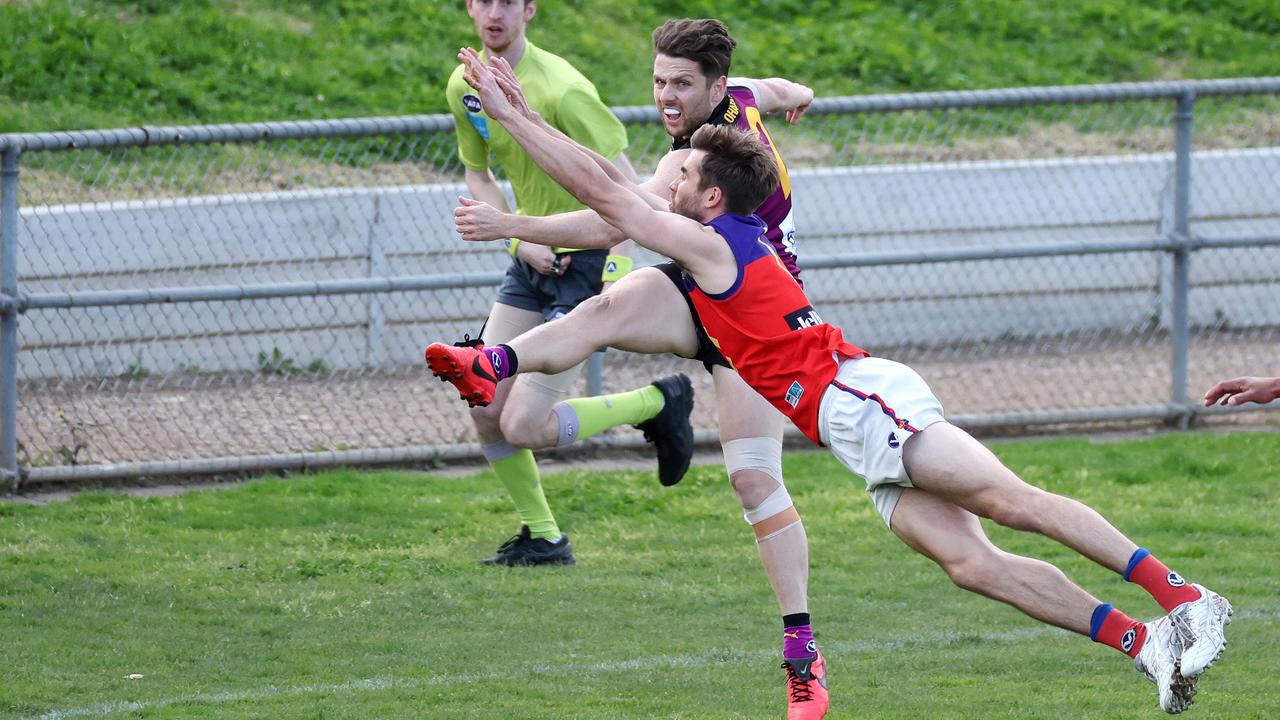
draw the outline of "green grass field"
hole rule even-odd
[[[609,104],[649,104],[650,31],[669,17],[721,17],[740,42],[734,68],[749,76],[783,75],[811,83],[821,95],[1275,74],[1280,64],[1280,13],[1274,0],[932,0],[748,0],[736,4],[703,0],[542,0],[530,30],[531,40],[567,57],[595,81]],[[459,46],[477,42],[462,0],[309,0],[284,4],[275,0],[26,0],[0,3],[6,48],[0,55],[0,132],[31,131],[147,124],[188,124],[446,112],[443,89]]]
[[[419,474],[336,472],[142,500],[96,491],[45,507],[0,503],[0,716],[8,718],[775,718],[783,714],[777,610],[721,467],[701,466],[676,488],[662,489],[648,473],[569,471],[545,479],[553,505],[577,547],[578,567],[525,570],[482,568],[474,563],[514,528],[508,500],[490,475],[452,479]],[[812,549],[811,610],[831,667],[832,718],[1156,718],[1155,690],[1118,653],[1026,619],[1016,611],[953,588],[938,569],[900,545],[883,526],[859,484],[824,453],[790,453],[785,460],[789,485],[808,526]],[[1000,443],[995,450],[1030,482],[1088,501],[1183,574],[1229,595],[1237,609],[1226,656],[1205,676],[1189,718],[1273,718],[1280,714],[1280,486],[1280,437],[1272,432],[1233,435],[1175,435],[1124,443],[1068,440]],[[999,545],[1055,562],[1089,590],[1140,618],[1159,610],[1142,591],[1050,542],[992,528]]]

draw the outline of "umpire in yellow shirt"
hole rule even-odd
[[[628,143],[625,128],[598,96],[595,86],[563,58],[534,46],[526,37],[526,25],[536,14],[536,0],[467,0],[466,6],[482,44],[484,59],[500,56],[510,64],[523,85],[530,106],[550,124],[614,162],[625,174],[635,175],[624,153]],[[503,413],[529,411],[543,417],[555,403],[567,397],[581,370],[581,366],[557,375],[530,374],[500,384],[492,404],[471,411],[485,457],[512,497],[522,524],[519,533],[503,544],[485,563],[517,566],[575,563],[568,537],[562,533],[546,501],[532,451],[508,444],[499,425]],[[482,333],[486,345],[502,344],[541,323],[554,320],[601,291],[603,282],[618,277],[617,267],[630,267],[630,259],[610,258],[606,250],[575,251],[521,243],[513,238],[505,241],[512,260]],[[465,168],[465,181],[473,198],[505,210],[509,206],[489,167],[491,156],[510,181],[519,213],[542,216],[582,209],[582,205],[538,167],[506,132],[484,114],[477,97],[463,80],[461,64],[447,82],[447,100],[455,121],[459,156]]]

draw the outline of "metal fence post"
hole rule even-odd
[[[1192,127],[1195,92],[1189,90],[1178,98],[1175,113],[1174,219],[1171,238],[1175,244],[1174,251],[1172,313],[1173,346],[1171,402],[1176,406],[1188,408],[1187,386],[1189,333],[1189,320],[1188,313],[1191,240],[1189,225],[1190,205]],[[1180,422],[1184,424],[1190,419],[1184,415]]]
[[[0,313],[0,475],[9,481],[11,489],[17,491],[20,481],[17,462],[17,333],[18,309],[12,305]],[[0,292],[12,298],[17,298],[18,210],[18,179],[21,148],[11,146],[5,149],[0,164]]]
[[[384,349],[385,313],[384,309],[385,295],[381,293],[371,293],[367,299],[366,367],[378,367],[383,361]],[[386,257],[381,225],[381,196],[376,194],[372,198],[374,207],[373,218],[370,224],[367,249],[367,277],[372,279],[386,276]]]
[[[598,396],[603,394],[603,367],[604,351],[596,351],[588,358],[587,365],[587,396]]]

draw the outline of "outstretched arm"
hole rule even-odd
[[[638,195],[614,180],[595,160],[575,144],[545,130],[543,125],[532,120],[514,106],[507,93],[511,88],[501,88],[497,75],[470,48],[463,48],[458,55],[465,67],[464,78],[480,94],[481,103],[491,118],[503,125],[536,164],[579,200],[593,209],[606,221],[643,246],[672,258],[697,277],[700,269],[712,269],[715,261],[733,260],[728,247],[723,241],[717,243],[701,224],[676,214],[654,210]]]
[[[762,113],[769,114],[785,112],[788,123],[795,124],[807,111],[814,98],[814,91],[807,86],[777,77],[757,79],[741,78],[729,78],[729,84],[746,85],[754,89],[757,103]]]
[[[547,216],[527,216],[504,212],[486,203],[459,196],[459,204],[455,211],[455,226],[462,239],[469,241],[488,241],[510,237],[520,239],[522,244],[581,249],[609,249],[626,239],[620,231],[604,222],[595,212],[589,209]]]
[[[507,211],[508,207],[505,196],[489,170],[478,171],[468,168],[465,172],[465,182],[474,200],[460,198],[460,202],[483,206],[491,209],[500,214]],[[514,254],[540,274],[549,275],[559,274],[556,263],[557,256],[550,248],[537,244],[527,246],[521,244],[515,248]],[[511,235],[500,235],[489,239],[503,239]]]
[[[541,116],[529,106],[524,96],[522,87],[509,63],[503,57],[495,57],[488,68],[516,112],[537,125],[544,131],[557,139],[574,146],[587,155],[615,182],[632,189],[636,188],[635,173],[625,155],[619,157],[617,162],[607,159],[593,149],[579,143],[558,128],[545,121]]]
[[[1264,404],[1280,397],[1280,377],[1241,377],[1216,383],[1204,396],[1205,407],[1217,404],[1228,406],[1235,406],[1249,402]]]
[[[455,211],[455,224],[460,235],[467,241],[486,241],[516,236],[524,242],[548,246],[586,249],[611,248],[627,240],[622,232],[605,222],[595,211],[588,209],[548,216],[526,216],[502,211],[491,204],[469,202],[460,198],[460,205]],[[643,195],[651,208],[665,211],[669,206],[670,185],[678,173],[680,164],[689,151],[682,150],[670,153],[661,161],[654,176],[639,187],[648,192]]]

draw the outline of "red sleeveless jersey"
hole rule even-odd
[[[818,414],[821,397],[836,375],[841,359],[867,357],[867,352],[845,341],[839,328],[823,322],[804,293],[764,235],[765,224],[759,217],[724,214],[707,223],[729,243],[739,269],[735,284],[722,294],[704,293],[686,272],[683,280],[707,334],[742,378],[819,445]]]

